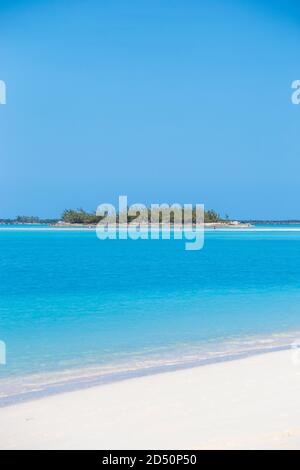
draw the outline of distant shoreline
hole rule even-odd
[[[0,228],[21,229],[25,228],[38,229],[47,229],[51,228],[56,229],[96,229],[98,224],[64,223],[57,222],[59,223],[48,224],[26,223],[18,223],[8,224],[0,223]],[[171,226],[169,228],[176,229],[183,229],[183,225],[171,223],[170,225],[165,223],[161,224],[156,224],[146,223],[136,224],[133,222],[126,224],[116,223],[116,228],[136,227],[145,228],[154,228],[158,229]],[[212,228],[250,228],[252,224],[237,222],[211,222],[207,223],[205,222],[203,227]],[[189,228],[195,227],[195,224],[185,224],[184,227]]]
[[[205,224],[204,228],[206,232],[233,232],[238,233],[273,232],[300,232],[300,225],[297,227],[272,227],[271,225],[268,227],[242,226],[230,226],[226,225],[220,226],[212,226]],[[1,226],[0,224],[0,232],[92,232],[96,232],[96,226],[62,226],[28,227],[17,227]],[[182,230],[180,227],[173,226],[170,233]],[[152,229],[162,231],[167,227],[161,226],[159,227],[152,227]],[[115,230],[120,231],[127,230],[126,226],[120,226]],[[192,227],[187,227],[186,225],[185,230],[192,229]],[[144,231],[148,228],[144,227]],[[132,229],[135,226],[131,226]]]
[[[252,227],[258,225],[300,225],[300,220],[242,220],[238,221],[229,221],[207,222],[203,223],[205,227],[217,227],[215,228],[224,227],[234,227],[247,228]],[[38,228],[50,227],[57,228],[93,228],[97,227],[97,224],[70,223],[58,222],[37,222],[29,223],[13,222],[5,222],[1,221],[0,224],[0,228],[6,228],[4,227],[13,228],[22,228],[26,227],[31,228],[35,227]],[[144,224],[135,224],[132,221],[129,225],[132,227],[140,225],[142,227],[150,227],[152,226],[157,227],[161,227],[168,224],[151,224],[151,222]],[[171,227],[180,227],[180,225],[171,223]],[[118,224],[117,222],[117,226],[123,227],[127,224]],[[186,226],[192,226],[192,224],[186,224]]]

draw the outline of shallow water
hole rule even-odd
[[[192,365],[276,347],[284,347],[297,339],[300,328],[300,231],[207,231],[205,238],[205,248],[200,251],[185,251],[183,240],[121,240],[99,241],[93,231],[1,231],[0,233],[0,339],[7,344],[7,366],[0,365],[0,399],[39,389],[46,391],[55,383],[66,387],[68,383],[93,382],[99,378],[119,377],[148,371],[163,370],[167,367]]]

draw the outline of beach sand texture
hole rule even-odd
[[[291,351],[274,352],[239,360],[133,379],[79,391],[70,392],[0,409],[0,449],[6,449],[285,449],[300,449],[300,366],[292,359],[295,352]]]

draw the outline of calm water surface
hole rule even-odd
[[[300,330],[300,232],[210,231],[206,234],[204,250],[198,251],[184,251],[184,242],[171,240],[135,241],[99,241],[93,231],[5,231],[0,231],[0,340],[5,341],[7,348],[7,366],[0,366],[0,401],[39,389],[46,390],[59,385],[118,375],[127,374],[179,365],[187,365],[271,346],[286,344],[294,338]]]

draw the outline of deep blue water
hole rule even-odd
[[[143,368],[145,364],[158,365],[212,356],[215,352],[235,350],[249,344],[249,338],[268,338],[275,334],[300,332],[300,232],[211,231],[206,233],[204,250],[198,251],[185,251],[183,241],[149,240],[121,240],[99,241],[93,231],[0,231],[0,340],[5,341],[7,348],[7,366],[0,366],[0,385],[13,380],[21,380],[25,375],[64,371],[74,371],[90,366],[97,367],[100,372],[114,367],[125,368]]]

